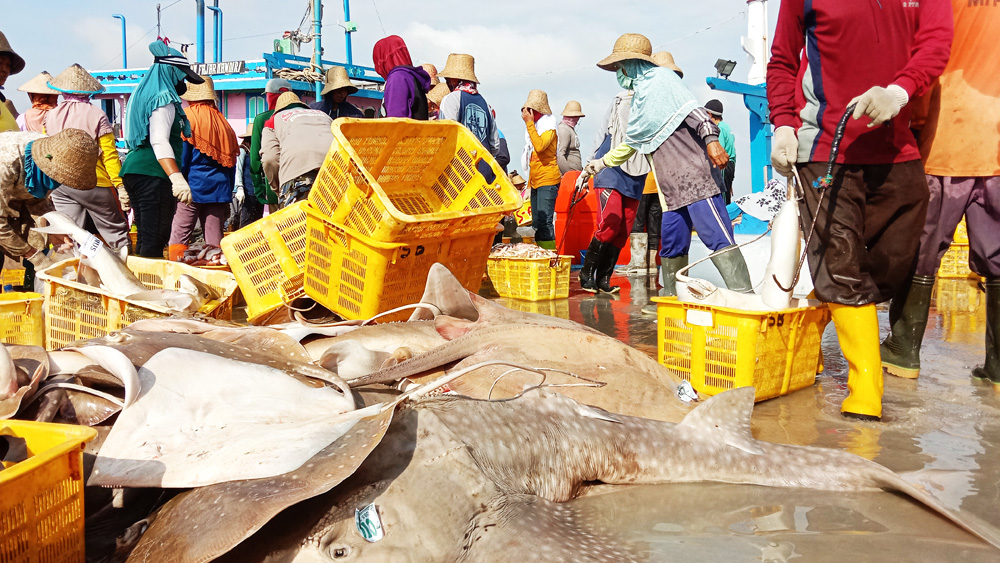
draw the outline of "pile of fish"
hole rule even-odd
[[[89,446],[86,497],[87,561],[255,562],[274,561],[639,561],[647,558],[640,545],[603,535],[575,516],[572,501],[597,486],[711,481],[834,491],[899,491],[998,548],[1000,532],[953,510],[884,467],[843,451],[765,443],[750,435],[753,388],[734,389],[695,404],[679,400],[677,381],[661,365],[623,343],[567,320],[509,310],[469,292],[440,264],[431,268],[422,302],[408,322],[381,324],[349,322],[310,326],[298,322],[259,328],[188,318],[147,319],[115,333],[48,353],[39,348],[7,346],[0,358],[0,388],[5,415],[98,426],[99,438]]]
[[[559,257],[556,252],[542,248],[534,244],[520,243],[508,244],[510,243],[503,243],[492,246],[490,258],[548,258],[553,259]]]
[[[202,244],[192,245],[185,251],[183,255],[178,261],[189,265],[201,267],[206,266],[224,266],[228,265],[227,260],[220,247],[207,244]]]

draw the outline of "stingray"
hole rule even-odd
[[[8,345],[0,343],[0,419],[7,419],[15,416],[24,404],[29,401],[38,389],[40,384],[49,374],[49,364],[44,348],[35,346]]]

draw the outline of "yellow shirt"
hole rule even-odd
[[[21,131],[14,117],[4,102],[0,102],[0,132],[15,131]]]
[[[121,162],[115,144],[115,137],[111,132],[98,139],[101,153],[97,165],[97,187],[113,187],[117,188],[121,187],[122,183],[120,176]]]
[[[559,185],[561,177],[557,161],[557,137],[555,129],[538,135],[534,122],[529,122],[526,127],[531,140],[533,150],[530,160],[529,187],[533,189],[543,186]]]

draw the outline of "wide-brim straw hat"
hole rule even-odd
[[[247,126],[245,133],[244,133],[238,136],[242,138],[252,137],[253,133],[253,122],[251,121]]]
[[[321,97],[330,92],[343,88],[348,89],[348,94],[356,93],[358,89],[350,80],[345,67],[336,66],[327,70],[325,80],[325,85],[321,92]]]
[[[98,143],[87,133],[80,129],[68,128],[53,136],[39,138],[33,142],[31,152],[34,163],[45,174],[60,184],[76,189],[85,190],[94,188],[97,183],[96,169],[99,151]]]
[[[48,81],[52,79],[52,77],[48,72],[44,71],[18,88],[17,90],[31,94],[57,95],[61,93],[47,86]]]
[[[552,112],[548,102],[548,98],[546,92],[536,89],[529,92],[526,102],[521,107],[532,109],[546,115],[551,115]]]
[[[49,87],[62,93],[92,95],[100,93],[105,90],[104,86],[82,67],[78,64],[73,64],[47,83]]]
[[[480,82],[474,71],[475,62],[473,55],[452,53],[448,55],[444,69],[437,74],[441,77],[474,82],[478,85]]]
[[[432,102],[440,106],[443,100],[451,91],[446,83],[437,83],[431,90],[427,92],[426,96],[429,102]]]
[[[203,82],[199,84],[194,84],[189,81],[186,91],[180,98],[188,102],[207,101],[217,102],[216,92],[214,88],[214,82],[212,78],[208,76],[202,76]]]
[[[277,98],[275,105],[274,113],[277,113],[293,105],[297,104],[303,107],[307,107],[294,92],[284,92]]]
[[[652,57],[654,63],[661,67],[669,68],[677,73],[683,79],[683,71],[677,66],[671,53],[666,51],[661,51],[653,54]]]
[[[513,185],[517,186],[518,185],[527,184],[526,180],[522,177],[515,171],[510,174],[509,179]]]
[[[585,115],[582,111],[582,105],[577,101],[568,101],[562,113],[563,117],[585,117]]]
[[[616,65],[621,61],[635,59],[647,61],[656,64],[652,57],[652,46],[650,40],[641,34],[628,33],[619,37],[615,42],[612,53],[596,64],[601,68],[610,71],[617,71]]]
[[[19,73],[25,68],[25,60],[17,54],[12,48],[4,34],[0,31],[0,54],[7,54],[10,58],[10,74],[13,75]]]

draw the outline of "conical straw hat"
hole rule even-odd
[[[683,71],[677,66],[671,53],[666,51],[660,51],[652,55],[653,62],[657,64],[658,66],[668,68],[674,71],[683,79]]]
[[[25,66],[25,61],[13,50],[6,37],[1,31],[0,33],[0,54],[6,54],[10,56],[10,74],[13,75],[22,71]]]
[[[328,93],[341,88],[347,88],[350,94],[356,93],[359,89],[351,83],[345,67],[335,66],[327,70],[325,80],[325,85],[321,92],[321,96],[325,96]]]
[[[48,86],[53,89],[63,93],[91,95],[103,92],[106,89],[89,73],[78,64],[73,64],[54,78],[49,81]]]
[[[526,102],[521,107],[535,110],[543,114],[548,115],[552,114],[548,101],[547,95],[544,91],[535,89],[529,92]]]
[[[214,82],[212,78],[207,76],[203,76],[203,82],[199,84],[188,82],[186,92],[180,96],[181,99],[189,102],[204,101],[217,101],[216,93],[214,87]]]
[[[19,91],[35,94],[59,95],[59,92],[48,87],[47,82],[52,79],[51,75],[48,72],[44,71],[18,88]]]
[[[88,134],[80,129],[68,128],[53,136],[39,138],[33,142],[31,153],[34,163],[45,174],[57,182],[68,187],[82,190],[93,189],[97,183],[96,169],[99,151],[98,143]]]
[[[451,91],[445,83],[437,83],[426,95],[429,102],[432,102],[440,106],[445,96],[447,96]]]
[[[628,33],[623,35],[616,40],[611,54],[596,64],[601,68],[605,70],[613,71],[617,70],[616,64],[625,60],[635,59],[647,61],[655,64],[655,61],[651,58],[652,52],[651,42],[644,35]]]
[[[562,113],[563,117],[585,117],[585,115],[582,111],[582,105],[577,101],[568,101]]]
[[[474,70],[475,63],[473,55],[463,54],[457,54],[453,53],[448,55],[444,69],[437,74],[441,77],[469,81],[479,84],[480,82],[476,76]]]
[[[294,104],[298,104],[305,107],[298,96],[293,92],[283,92],[276,101],[274,113],[277,113],[286,108]]]

